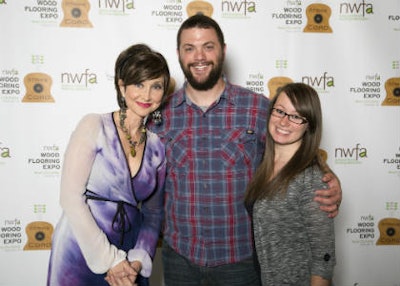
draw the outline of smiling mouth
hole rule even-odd
[[[206,70],[211,64],[207,62],[203,62],[199,63],[191,64],[190,67],[194,69],[196,71],[202,72]]]
[[[144,108],[148,108],[152,106],[151,105],[150,103],[145,103],[137,102],[138,105]]]
[[[278,128],[276,129],[278,133],[287,135],[287,134],[291,133],[289,131],[281,129],[282,128]]]

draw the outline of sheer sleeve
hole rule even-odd
[[[99,115],[92,114],[84,117],[79,123],[77,127],[72,134],[64,156],[64,160],[61,180],[60,203],[79,245],[88,266],[95,273],[104,273],[117,264],[126,258],[126,253],[118,249],[109,242],[105,234],[97,225],[85,201],[84,195],[86,187],[96,154],[96,142],[101,126],[101,119]]]

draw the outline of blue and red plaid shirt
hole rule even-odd
[[[167,175],[165,187],[165,216],[164,239],[176,251],[198,265],[205,266],[214,266],[238,262],[251,257],[253,252],[251,221],[244,205],[244,195],[248,182],[262,159],[265,145],[266,127],[269,100],[264,96],[226,82],[226,87],[219,100],[205,111],[186,99],[184,87],[172,95],[170,102],[163,111],[162,124],[151,126],[152,130],[158,134],[166,146],[167,164]]]

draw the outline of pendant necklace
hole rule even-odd
[[[140,145],[145,142],[146,138],[146,128],[142,122],[140,127],[139,128],[141,133],[139,141],[133,141],[131,136],[125,126],[126,113],[126,109],[120,109],[119,113],[120,119],[120,127],[121,129],[124,133],[129,143],[130,147],[130,153],[132,157],[135,157],[137,152],[136,151],[136,147]]]

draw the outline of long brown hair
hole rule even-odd
[[[310,86],[303,83],[290,83],[278,89],[275,96],[270,103],[267,124],[267,130],[272,110],[280,94],[285,93],[288,97],[298,113],[308,121],[308,127],[303,136],[301,145],[286,165],[274,176],[274,156],[275,158],[274,143],[272,138],[268,130],[266,141],[266,146],[263,160],[255,173],[247,188],[245,199],[246,206],[251,209],[255,201],[264,198],[271,198],[277,195],[284,195],[290,181],[303,170],[312,165],[316,165],[321,168],[323,164],[319,154],[319,147],[322,135],[322,114],[320,102],[317,92]]]

